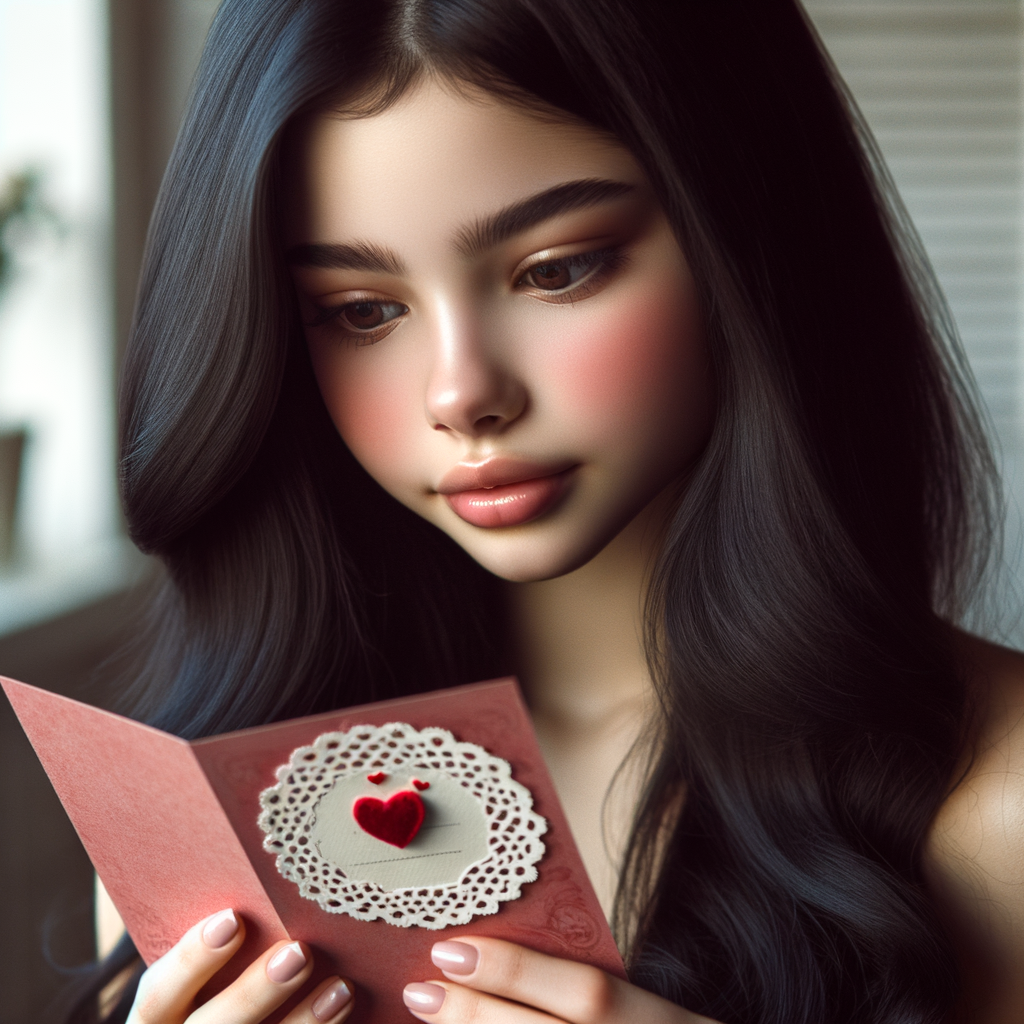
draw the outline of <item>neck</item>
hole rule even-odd
[[[650,692],[650,680],[643,652],[643,608],[650,566],[662,534],[664,501],[656,499],[594,558],[576,571],[554,579],[510,586],[510,603],[518,649],[521,680],[538,728],[569,734],[591,733],[623,711],[643,709]]]
[[[655,501],[592,560],[572,573],[548,581],[510,585],[510,609],[518,643],[520,674],[542,750],[581,855],[606,914],[610,914],[622,858],[622,842],[628,836],[643,776],[637,761],[629,772],[620,770],[649,717],[651,685],[643,653],[643,603],[646,596],[649,566],[661,540],[664,502]]]

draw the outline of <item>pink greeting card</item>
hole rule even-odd
[[[405,983],[439,977],[428,956],[433,942],[463,934],[492,935],[561,957],[587,962],[623,977],[623,965],[566,823],[515,680],[497,680],[317,715],[189,742],[139,723],[15,681],[0,679],[8,697],[143,958],[151,964],[194,923],[229,905],[244,917],[248,930],[245,945],[209,989],[217,991],[273,942],[288,937],[309,943],[316,959],[316,980],[339,972],[357,985],[356,1021],[381,1024],[411,1020],[400,998]]]

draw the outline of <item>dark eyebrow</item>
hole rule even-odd
[[[288,265],[331,269],[356,270],[382,273],[398,276],[404,275],[406,271],[401,259],[390,249],[363,242],[345,244],[307,244],[294,246],[287,251],[286,258]]]
[[[458,233],[455,242],[456,249],[464,255],[471,257],[497,245],[556,215],[601,204],[636,191],[636,186],[623,182],[601,179],[581,179],[560,184],[509,206],[469,226]]]
[[[556,215],[601,204],[636,191],[636,185],[603,179],[582,179],[560,184],[509,206],[461,230],[456,236],[455,245],[458,251],[470,257],[495,246]],[[366,242],[344,244],[328,243],[295,245],[286,252],[286,261],[292,266],[365,271],[401,276],[407,272],[404,263],[392,250]]]

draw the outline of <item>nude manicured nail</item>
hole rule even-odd
[[[406,986],[403,992],[403,999],[407,1007],[418,1012],[430,1014],[437,1013],[442,1007],[446,994],[446,990],[437,985],[426,983],[413,983]]]
[[[350,1002],[352,995],[350,990],[344,981],[339,980],[322,992],[312,1005],[311,1010],[315,1018],[319,1021],[329,1021],[336,1015]]]
[[[434,964],[445,972],[458,975],[469,975],[476,969],[479,959],[479,951],[474,947],[468,944],[456,941],[443,941],[435,944],[431,952],[431,958]]]
[[[232,940],[238,931],[239,923],[232,909],[227,909],[216,914],[208,920],[202,930],[202,937],[205,944],[212,949],[220,949]]]
[[[269,979],[277,984],[283,984],[293,979],[302,969],[306,963],[306,958],[298,943],[291,943],[278,951],[271,959],[267,965],[266,972]]]

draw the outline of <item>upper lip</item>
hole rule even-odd
[[[448,495],[466,491],[491,488],[519,483],[528,480],[557,475],[573,467],[575,463],[567,462],[543,464],[520,459],[501,457],[489,457],[478,463],[459,463],[444,475],[436,490],[439,494]]]

